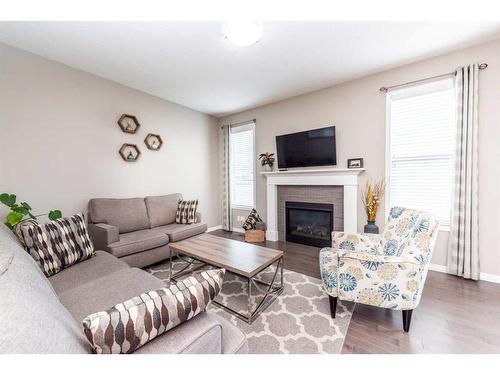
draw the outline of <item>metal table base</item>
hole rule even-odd
[[[247,289],[247,311],[242,313],[233,309],[232,308],[217,301],[213,301],[214,304],[235,316],[250,324],[259,317],[262,312],[277,299],[284,289],[283,274],[283,258],[280,258],[268,267],[275,266],[275,271],[271,280],[269,283],[256,279],[256,277],[266,270],[262,271],[252,277],[247,277],[240,275],[236,275],[246,279]],[[172,261],[170,262],[169,271],[169,280],[177,281],[182,276],[200,269],[206,266],[211,266],[211,265],[192,258],[184,259],[177,253],[176,258],[186,264],[183,268],[174,274],[172,267]],[[252,305],[252,290],[253,286],[259,292],[264,295],[256,305]],[[276,281],[279,276],[279,283]],[[194,268],[189,267],[194,266]]]

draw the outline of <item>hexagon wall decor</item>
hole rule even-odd
[[[117,122],[119,125],[123,132],[128,133],[135,134],[140,126],[140,124],[135,116],[127,114],[123,114]]]
[[[163,143],[162,139],[160,135],[149,133],[144,140],[145,143],[148,149],[156,151],[160,149]]]
[[[141,153],[137,146],[138,145],[125,143],[121,147],[119,151],[119,153],[123,160],[127,162],[132,162],[136,161],[139,157]]]

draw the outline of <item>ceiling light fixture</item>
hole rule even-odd
[[[252,45],[258,42],[262,36],[263,28],[262,23],[257,21],[233,21],[225,23],[223,31],[225,38],[237,46],[242,47],[247,47]]]

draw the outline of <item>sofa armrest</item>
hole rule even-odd
[[[365,253],[374,254],[382,254],[382,236],[375,234],[365,234],[342,232],[338,232],[334,231],[332,234],[332,250],[335,251],[343,250],[348,251]]]
[[[197,211],[195,215],[195,223],[201,223],[202,219],[202,215],[201,212]]]
[[[88,226],[89,234],[96,250],[106,250],[109,244],[119,241],[119,231],[117,227],[107,224],[103,223],[99,223],[95,224],[91,223]]]

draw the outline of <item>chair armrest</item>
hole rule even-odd
[[[338,251],[343,250],[348,251],[365,253],[374,254],[382,254],[382,236],[375,234],[365,234],[342,232],[337,232],[333,231],[332,234],[332,247],[333,251]]]
[[[107,224],[103,223],[99,223],[95,224],[91,223],[88,226],[89,234],[96,250],[106,250],[109,244],[119,241],[119,231],[117,227]]]

